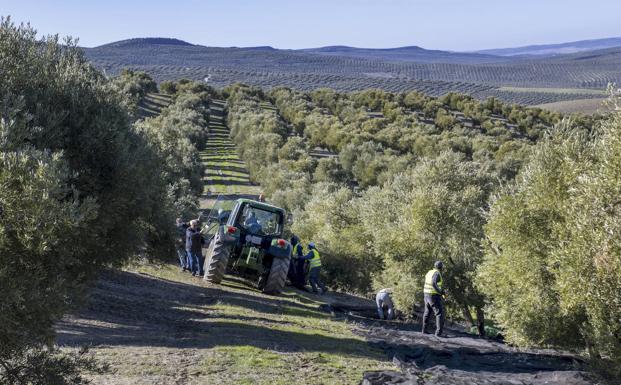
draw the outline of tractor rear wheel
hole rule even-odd
[[[286,279],[288,274],[290,263],[290,256],[286,258],[274,258],[268,275],[264,285],[261,289],[265,293],[276,294],[281,292],[285,285]]]
[[[221,282],[225,275],[230,253],[230,248],[223,242],[222,238],[223,234],[221,228],[215,235],[211,242],[209,247],[208,258],[206,259],[204,268],[205,274],[204,279],[209,282],[217,284]]]

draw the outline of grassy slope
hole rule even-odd
[[[392,368],[385,355],[352,332],[355,326],[335,319],[318,309],[321,298],[291,290],[278,297],[264,295],[237,278],[229,277],[221,286],[210,287],[202,280],[180,272],[171,265],[161,266],[145,265],[128,268],[124,271],[107,272],[93,291],[88,305],[78,314],[62,322],[58,327],[59,343],[66,348],[88,344],[96,357],[110,366],[109,373],[90,377],[95,384],[298,384],[357,384],[364,371]]]
[[[541,104],[534,107],[565,113],[577,113],[594,114],[598,112],[606,112],[610,109],[604,105],[606,98],[598,98],[594,99],[581,99]]]

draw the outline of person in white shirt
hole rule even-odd
[[[384,288],[377,293],[376,297],[376,301],[378,314],[380,319],[393,320],[395,315],[394,310],[394,306],[391,297],[392,289],[388,288]]]

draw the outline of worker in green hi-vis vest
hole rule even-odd
[[[321,259],[320,255],[315,246],[314,242],[310,242],[308,246],[310,252],[302,258],[309,260],[310,264],[309,280],[312,287],[313,293],[318,293],[318,285],[321,290],[320,294],[324,294],[327,290],[320,278],[321,263]]]
[[[424,290],[424,299],[425,307],[422,324],[422,333],[426,333],[426,328],[431,311],[434,311],[436,322],[436,328],[435,335],[439,337],[442,336],[444,322],[444,314],[443,297],[445,293],[441,272],[443,268],[443,263],[437,260],[434,264],[434,268],[427,273],[425,277]]]

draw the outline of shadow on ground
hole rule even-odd
[[[102,276],[91,294],[87,305],[77,314],[62,321],[57,328],[58,344],[62,346],[94,345],[191,348],[210,348],[220,346],[250,346],[282,352],[305,352],[310,351],[357,356],[370,355],[367,343],[358,339],[340,338],[305,331],[274,317],[268,318],[267,314],[283,314],[306,317],[323,318],[329,315],[295,302],[284,299],[222,290],[170,281],[141,274],[126,272],[108,271]],[[223,314],[220,310],[222,306],[242,307],[252,311],[253,316]],[[254,316],[257,312],[267,317]]]

